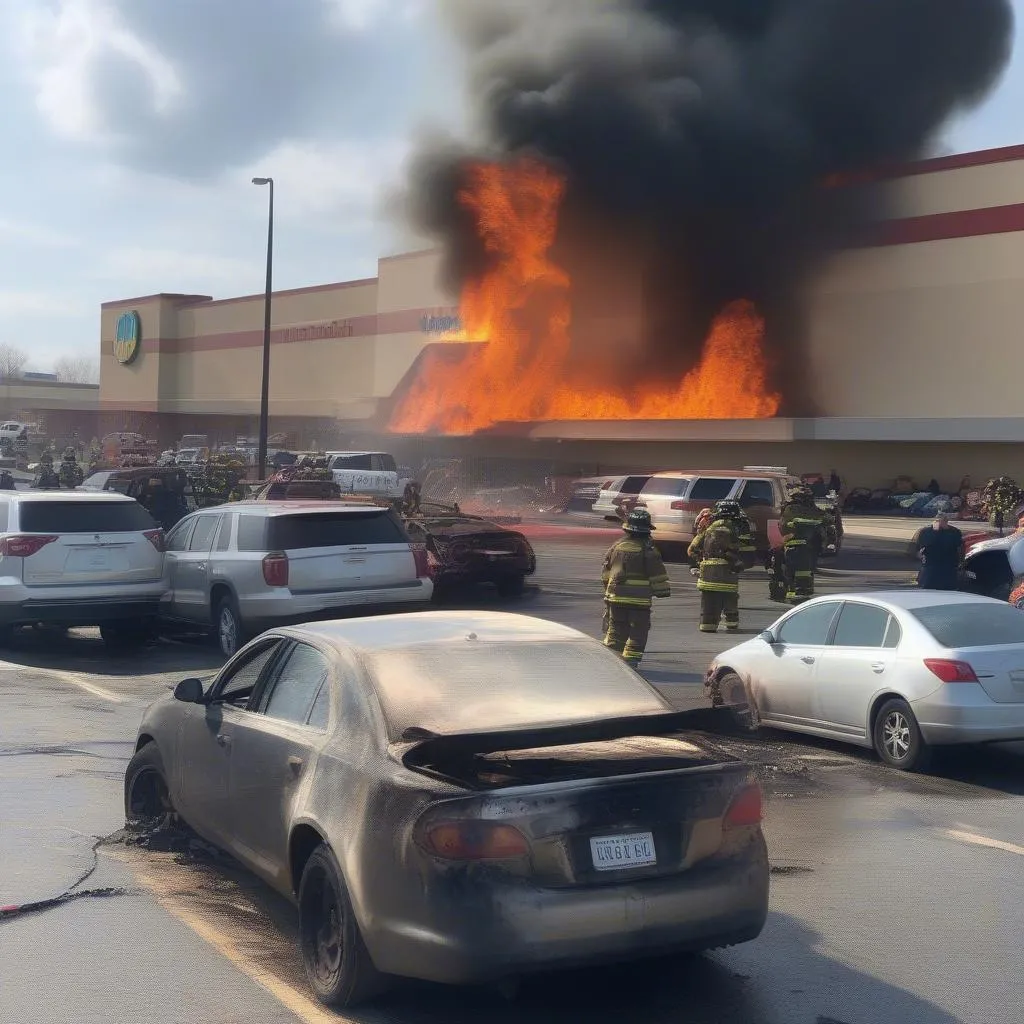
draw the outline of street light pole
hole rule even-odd
[[[252,178],[252,183],[259,186],[269,185],[269,204],[266,271],[263,352],[260,417],[259,425],[258,456],[259,480],[266,480],[269,421],[269,385],[272,291],[274,204],[274,182],[272,178]]]

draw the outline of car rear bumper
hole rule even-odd
[[[239,612],[247,628],[254,629],[335,617],[356,609],[371,607],[379,610],[413,604],[430,602],[435,584],[430,579],[420,579],[409,585],[368,590],[359,590],[310,594],[293,593],[283,588],[279,591],[271,591],[265,594],[239,600]]]
[[[914,702],[912,706],[924,739],[931,745],[949,745],[1024,740],[1024,703],[995,703],[983,694],[979,697],[965,692],[964,697],[978,702],[958,704],[943,703],[933,697]],[[971,684],[954,684],[965,691]]]
[[[474,883],[443,891],[444,905],[425,915],[423,921],[378,921],[376,927],[362,929],[376,967],[384,972],[449,984],[472,984],[518,975],[605,962],[617,962],[677,951],[708,949],[752,940],[760,934],[768,914],[769,864],[762,844],[756,857],[671,878],[618,886],[596,886],[566,891]]]
[[[0,593],[0,623],[7,626],[41,623],[69,626],[90,626],[157,617],[160,599],[164,591],[163,584],[158,581],[129,591],[121,587],[114,593],[102,593],[67,595],[67,588],[33,588],[17,587],[18,593]]]

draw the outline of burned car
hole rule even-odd
[[[420,514],[404,516],[404,521],[411,540],[425,545],[431,562],[435,590],[482,583],[494,584],[502,596],[511,597],[523,593],[526,578],[536,571],[536,559],[532,546],[522,533],[508,529],[486,519],[466,514],[457,506],[447,506],[425,502],[420,507]]]
[[[385,988],[388,975],[465,985],[578,965],[726,946],[754,940],[764,928],[768,909],[769,868],[762,828],[762,794],[747,765],[706,745],[692,728],[706,729],[714,708],[677,713],[652,686],[603,645],[570,628],[531,618],[497,613],[430,612],[273,629],[239,651],[208,686],[189,678],[145,712],[125,778],[126,818],[133,823],[179,815],[208,841],[228,851],[298,906],[300,948],[310,986],[321,1001],[337,1008],[364,1002]]]

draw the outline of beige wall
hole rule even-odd
[[[822,416],[903,417],[951,416],[1014,417],[1024,415],[1018,366],[1024,310],[1024,232],[906,245],[846,254],[838,258],[810,297],[810,351],[813,385]]]
[[[914,217],[1024,203],[1024,161],[1007,162],[915,175],[900,179],[884,187],[884,191],[897,215],[901,217]]]

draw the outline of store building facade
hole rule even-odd
[[[1018,350],[1024,314],[1024,146],[926,161],[883,183],[892,215],[869,245],[834,256],[808,295],[811,377],[820,415],[812,420],[536,424],[521,427],[501,448],[531,440],[531,451],[577,452],[582,464],[707,464],[711,456],[729,465],[762,457],[800,471],[827,468],[832,460],[852,461],[881,478],[922,460],[915,472],[938,476],[965,465],[971,473],[1024,472],[1024,405],[1021,401]],[[457,299],[439,284],[440,254],[422,252],[382,258],[375,278],[278,292],[274,295],[270,411],[273,431],[285,431],[303,446],[347,431],[365,434],[376,429],[396,390],[414,374],[422,351],[458,325]],[[206,296],[163,294],[105,303],[102,308],[100,411],[106,429],[141,429],[164,440],[203,431],[224,439],[253,432],[259,404],[264,305],[262,295],[217,300]]]

